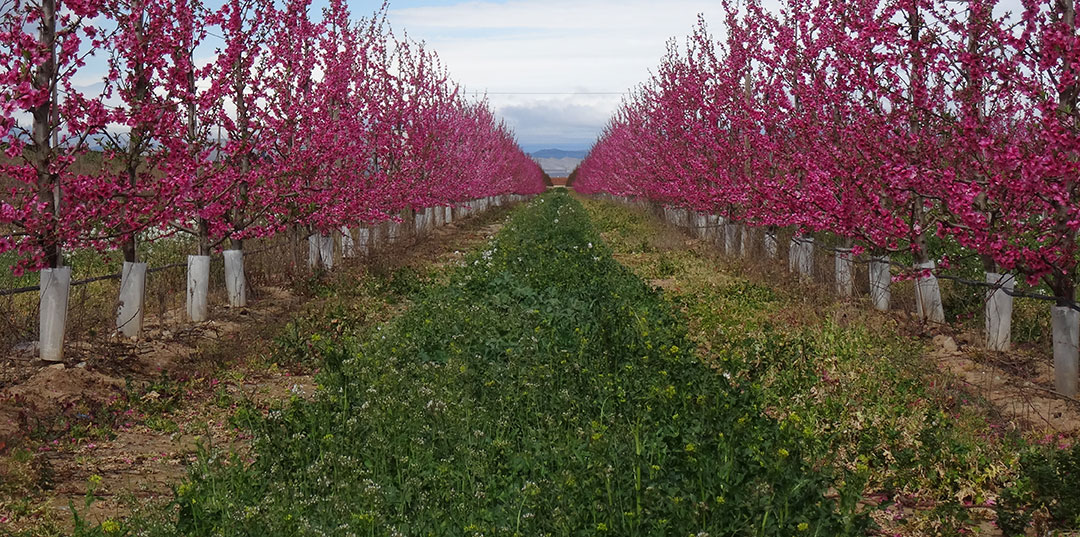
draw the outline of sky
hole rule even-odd
[[[425,42],[440,56],[453,78],[468,92],[486,93],[493,109],[515,132],[521,145],[528,151],[549,148],[578,150],[592,145],[628,90],[649,78],[650,69],[659,64],[669,38],[683,38],[693,31],[699,13],[718,23],[722,17],[721,2],[697,0],[511,0],[507,1],[391,0],[388,19],[396,32],[405,30],[412,39]],[[356,16],[367,15],[381,5],[381,0],[350,0],[350,8]]]

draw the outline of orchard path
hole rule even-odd
[[[50,429],[56,438],[45,442],[27,439],[21,448],[0,457],[0,506],[0,520],[15,519],[16,510],[30,514],[9,527],[14,531],[30,528],[71,531],[73,519],[69,503],[91,523],[124,516],[140,506],[171,499],[173,487],[181,482],[200,445],[244,451],[246,439],[229,421],[239,407],[249,400],[261,412],[294,396],[309,397],[315,389],[313,364],[277,364],[273,361],[274,341],[292,321],[336,305],[362,310],[361,325],[373,326],[401,313],[408,301],[389,302],[372,293],[332,293],[347,299],[326,298],[304,289],[273,287],[253,290],[257,298],[241,311],[215,308],[210,322],[177,330],[148,325],[148,337],[136,346],[104,348],[74,342],[76,362],[62,368],[16,356],[7,358],[8,379],[0,393],[0,421],[33,424]],[[330,288],[368,288],[373,280],[392,278],[401,269],[431,274],[460,260],[465,252],[490,239],[501,227],[506,208],[493,208],[490,212],[435,229],[431,236],[412,245],[379,252],[364,262],[352,261],[337,269],[326,285]],[[84,514],[87,489],[95,486],[98,499]]]

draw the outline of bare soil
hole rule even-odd
[[[941,369],[953,375],[963,383],[969,392],[989,402],[998,413],[998,421],[1041,435],[1046,442],[1074,439],[1080,434],[1080,401],[1054,392],[1054,376],[1052,364],[1045,358],[1026,352],[994,352],[986,350],[979,345],[979,335],[974,333],[960,333],[955,336],[940,334],[933,337],[929,357],[936,361]]]

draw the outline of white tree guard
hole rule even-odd
[[[778,256],[778,241],[775,233],[766,231],[764,239],[764,248],[766,255],[769,259],[776,259]]]
[[[696,213],[695,218],[696,223],[696,227],[694,235],[698,238],[703,239],[707,236],[708,222],[708,215],[701,213]]]
[[[125,337],[133,339],[139,337],[143,324],[144,309],[147,269],[147,263],[140,263],[124,262],[122,268],[118,307],[116,324],[118,333]]]
[[[352,232],[348,226],[343,226],[340,228],[341,238],[342,258],[353,258],[356,254],[355,241]]]
[[[814,247],[815,241],[813,237],[801,237],[799,242],[800,246],[798,253],[798,271],[802,280],[809,280],[813,277],[814,271]]]
[[[939,284],[935,275],[931,271],[927,276],[916,278],[915,284],[916,312],[919,319],[937,323],[944,323],[945,319]],[[932,260],[924,263],[916,263],[915,270],[933,270],[936,265]]]
[[[244,255],[242,250],[227,250],[223,251],[225,271],[225,282],[230,307],[245,307],[247,304],[247,292],[246,277],[244,269]]]
[[[400,240],[401,234],[402,222],[394,221],[390,221],[388,229],[388,234],[387,238],[389,244],[395,244]]]
[[[801,242],[799,237],[793,236],[789,245],[788,255],[789,267],[789,272],[794,273],[798,271],[798,261],[801,254]]]
[[[63,354],[71,279],[71,267],[43,268],[39,274],[40,279],[39,304],[39,356],[41,360],[52,362],[62,361]]]
[[[993,286],[987,292],[985,308],[985,343],[988,350],[997,351],[1008,351],[1011,346],[1011,323],[1013,307],[1013,297],[1005,291],[1013,291],[1015,280],[1013,275],[986,272],[986,282]]]
[[[852,296],[854,291],[854,280],[853,275],[854,271],[853,256],[853,250],[845,248],[838,248],[835,253],[836,291],[837,295],[841,297],[847,298]]]
[[[186,308],[188,317],[192,322],[203,322],[208,320],[208,293],[210,273],[210,256],[188,255]]]
[[[880,311],[888,311],[890,308],[891,296],[891,277],[889,256],[878,256],[872,258],[869,265],[870,294],[873,307]]]
[[[738,224],[728,219],[724,225],[725,233],[724,251],[727,256],[733,256],[737,255]]]
[[[368,227],[361,227],[357,229],[356,236],[356,245],[355,247],[359,254],[365,257],[369,256],[371,251],[371,242],[372,230]]]
[[[426,227],[425,221],[425,214],[423,210],[414,212],[414,233],[416,237],[423,237]]]
[[[440,206],[440,207],[433,207],[434,223],[434,227],[441,227],[445,225],[445,213],[444,208]]]
[[[1076,397],[1078,389],[1078,365],[1080,365],[1080,312],[1069,307],[1052,306],[1052,322],[1055,386],[1057,392],[1070,397]]]
[[[747,259],[750,255],[752,246],[752,231],[750,227],[745,224],[741,226],[740,256]]]
[[[448,206],[444,208],[445,210],[445,223],[448,225],[453,223],[454,219],[453,211],[453,207]]]
[[[320,249],[321,241],[321,235],[316,233],[308,236],[308,265],[309,269],[313,271],[320,267],[321,261]]]
[[[333,235],[329,234],[319,236],[320,240],[319,245],[319,254],[324,268],[329,271],[333,269],[335,261],[334,257],[335,243]]]

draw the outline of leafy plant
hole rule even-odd
[[[987,418],[987,409],[922,357],[921,345],[887,327],[867,323],[872,319],[851,310],[849,304],[825,302],[808,309],[804,292],[731,275],[704,253],[685,248],[654,255],[627,255],[635,246],[624,242],[615,252],[639,274],[651,276],[668,257],[678,259],[678,267],[663,297],[685,314],[693,338],[718,371],[757,392],[769,414],[778,418],[790,434],[801,435],[805,455],[819,471],[836,470],[842,477],[849,502],[878,504],[882,510],[873,514],[886,525],[886,532],[959,535],[987,518],[1003,485],[1014,477],[1017,454],[1027,446],[1017,433],[1007,433]],[[645,219],[647,213],[600,201],[587,201],[586,206],[602,228],[605,220],[626,221],[622,213],[634,213]],[[665,231],[657,225],[640,227],[639,240],[656,240]]]
[[[155,535],[350,533],[369,535],[698,535],[862,535],[870,521],[853,503],[827,498],[830,488],[844,488],[833,474],[808,465],[804,438],[767,414],[760,393],[752,385],[730,380],[699,360],[681,322],[661,295],[614,261],[580,205],[564,194],[547,194],[513,216],[491,244],[469,255],[447,284],[426,290],[403,316],[364,339],[344,337],[319,349],[321,389],[313,401],[297,399],[252,423],[254,462],[207,451],[193,464],[191,478],[178,489],[170,524],[144,524]]]
[[[1037,519],[1048,528],[1061,528],[1074,529],[1080,526],[1080,498],[1075,493],[1077,480],[1080,475],[1080,444],[1075,444],[1070,448],[1062,449],[1049,446],[1033,448],[1021,456],[1019,476],[1003,493],[997,509],[998,525],[1007,537],[1024,536],[1027,528]]]

